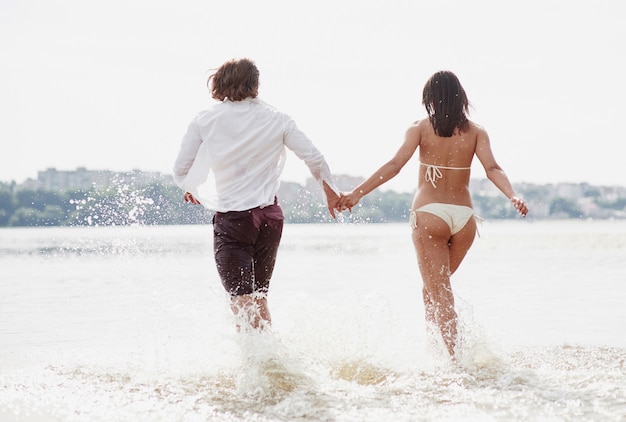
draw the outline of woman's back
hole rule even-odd
[[[458,130],[450,137],[437,136],[428,118],[418,122],[411,130],[415,130],[415,135],[419,137],[419,156],[420,162],[417,192],[412,209],[433,202],[472,206],[469,190],[470,168],[476,149],[478,137],[481,129],[471,121],[467,121],[466,130],[462,132]]]

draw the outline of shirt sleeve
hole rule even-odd
[[[335,193],[339,194],[339,190],[335,186],[330,169],[322,153],[318,150],[310,139],[299,129],[291,118],[287,117],[284,141],[285,146],[292,151],[299,159],[303,160],[309,169],[312,175],[321,187],[323,188],[322,182],[325,182]]]
[[[185,180],[196,158],[197,153],[202,143],[202,139],[195,118],[189,125],[186,133],[183,137],[179,153],[174,165],[173,172],[173,180],[178,186],[185,190],[190,190],[185,185]]]

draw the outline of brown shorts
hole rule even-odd
[[[257,207],[246,211],[232,211],[224,213],[216,212],[213,218],[214,244],[214,256],[220,278],[225,289],[232,296],[267,292],[274,267],[282,233],[284,218],[281,207],[276,202],[272,205],[261,208]]]

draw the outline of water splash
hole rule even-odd
[[[69,202],[74,204],[77,212],[76,217],[77,224],[81,225],[96,226],[143,225],[149,209],[155,206],[155,201],[146,195],[145,188],[138,188],[124,178],[112,179],[111,185],[102,191],[89,193],[82,199],[73,199]]]

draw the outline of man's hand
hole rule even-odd
[[[326,182],[323,182],[323,186],[325,195],[327,200],[327,206],[330,214],[335,220],[336,216],[335,211],[338,207],[339,195],[332,190],[327,184]]]
[[[184,197],[184,201],[187,203],[191,203],[195,205],[200,205],[200,202],[189,192],[185,192]]]

